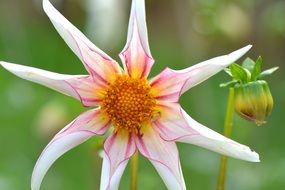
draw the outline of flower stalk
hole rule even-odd
[[[224,125],[224,136],[229,137],[231,136],[232,129],[232,125],[234,109],[234,88],[229,88],[229,93],[228,98],[227,107]],[[220,164],[218,181],[217,190],[223,190],[225,189],[225,185],[227,169],[227,163],[228,157],[226,156],[221,156],[220,160]]]
[[[138,176],[138,165],[139,157],[138,159],[139,155],[137,150],[132,157],[131,160],[131,175],[130,186],[130,190],[137,190]]]

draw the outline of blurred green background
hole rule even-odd
[[[280,190],[285,188],[284,110],[285,100],[285,71],[283,66],[285,59],[285,0],[241,0],[237,1],[219,0],[146,0],[147,19],[151,51],[156,60],[152,74],[152,77],[167,66],[178,70],[210,58],[227,53],[251,43],[253,47],[247,55],[254,59],[261,54],[264,60],[264,69],[276,66],[281,67],[273,76],[268,79],[275,102],[272,114],[265,125],[258,127],[235,116],[234,122],[233,139],[249,146],[261,155],[261,163],[250,163],[230,158],[227,188],[231,190]],[[55,133],[85,109],[75,100],[41,86],[19,79],[0,67],[0,190],[30,190],[30,179],[33,167],[40,153]],[[60,73],[77,74],[86,73],[81,63],[61,39],[44,13],[41,6],[41,0],[0,0],[0,60],[36,67]],[[119,62],[118,55],[125,43],[130,4],[130,0],[58,0],[52,2],[71,22],[79,28],[98,46]],[[101,164],[96,151],[96,137],[63,155],[50,169],[43,181],[42,190],[58,190],[62,189],[75,190],[81,189],[85,190],[98,189]],[[189,91],[180,100],[182,105],[192,117],[216,131],[222,132],[228,90],[219,88],[219,84],[230,79],[222,72]],[[181,162],[187,187],[194,190],[215,190],[220,155],[195,146],[184,144],[179,144]],[[148,160],[140,157],[139,178],[139,189],[166,189],[162,181]],[[121,181],[120,189],[129,189],[129,168],[127,168]]]

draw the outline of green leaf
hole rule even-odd
[[[235,64],[230,65],[231,75],[232,73],[233,79],[243,82],[241,83],[245,83],[248,82],[249,74],[251,74],[247,72],[246,69],[237,64],[233,63]]]
[[[260,73],[257,78],[259,79],[272,74],[273,73],[278,69],[280,68],[278,67],[274,67],[270,69],[268,69]]]
[[[258,77],[261,72],[261,68],[262,60],[261,56],[259,56],[256,61],[253,69],[251,73],[251,80],[253,81],[257,80]]]
[[[251,73],[254,67],[255,63],[252,59],[248,57],[249,58],[247,58],[243,61],[242,66],[243,67],[250,71]]]
[[[232,87],[239,82],[237,80],[233,80],[228,82],[222,83],[218,86],[223,87]]]
[[[230,69],[229,68],[225,68],[224,70],[228,75],[232,77],[232,74]]]

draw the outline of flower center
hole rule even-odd
[[[156,102],[154,97],[150,93],[151,88],[147,80],[141,79],[132,78],[128,76],[124,75],[118,75],[115,81],[111,84],[110,84],[102,101],[101,107],[106,113],[113,123],[115,127],[115,130],[125,129],[131,132],[139,133],[142,125],[150,121],[153,115],[154,109]]]

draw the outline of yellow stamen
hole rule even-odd
[[[106,113],[113,123],[115,127],[115,130],[125,129],[131,132],[139,133],[142,125],[146,124],[150,121],[152,117],[154,112],[154,108],[156,104],[155,98],[151,95],[150,90],[150,86],[147,80],[143,79],[136,78],[132,78],[126,75],[118,75],[115,81],[111,84],[109,86],[102,101],[101,107]]]

